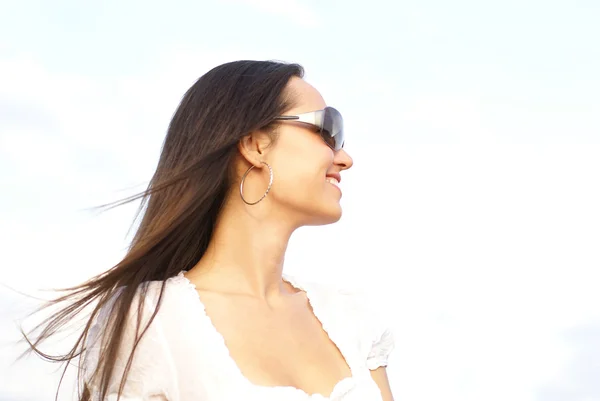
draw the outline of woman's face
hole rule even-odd
[[[297,225],[316,225],[333,223],[341,218],[341,210],[340,201],[342,194],[337,182],[343,175],[342,171],[350,168],[353,163],[352,159],[343,149],[336,151],[329,147],[314,128],[308,125],[291,121],[281,121],[277,130],[278,135],[276,141],[265,154],[264,161],[270,164],[273,170],[273,184],[268,196],[272,205],[283,210],[283,215],[292,217]],[[294,100],[294,106],[284,114],[293,115],[324,109],[327,105],[317,90],[300,78],[292,78],[286,88]],[[264,174],[268,174],[268,168],[263,168]]]

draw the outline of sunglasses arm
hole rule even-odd
[[[296,121],[317,126],[318,127],[322,127],[323,120],[323,116],[324,112],[321,110],[317,111],[311,112],[290,116],[285,115],[283,116],[279,116],[275,117],[275,120],[287,120]]]

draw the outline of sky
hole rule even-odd
[[[74,285],[114,265],[124,253],[135,204],[100,214],[90,209],[140,191],[152,175],[169,120],[184,92],[199,76],[220,63],[238,59],[274,59],[303,64],[308,80],[344,115],[348,150],[355,162],[342,181],[344,218],[333,226],[302,228],[293,236],[286,259],[286,271],[333,284],[367,290],[394,331],[397,344],[387,371],[396,400],[425,401],[436,400],[600,401],[600,251],[600,46],[600,3],[591,0],[478,2],[473,0],[340,1],[231,0],[181,1],[0,1],[0,340],[0,401],[39,401],[53,398],[60,374],[59,368],[33,358],[11,365],[18,352],[16,325],[35,304],[18,292],[48,296],[39,290]],[[67,377],[59,399],[71,400],[72,376]]]

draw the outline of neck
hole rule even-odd
[[[286,249],[294,227],[284,218],[268,212],[269,208],[265,199],[264,204],[248,206],[236,201],[227,203],[222,210],[206,252],[197,265],[187,273],[188,277],[198,278],[198,287],[218,291],[242,294],[264,299],[284,292],[282,277]]]

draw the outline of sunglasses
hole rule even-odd
[[[290,116],[285,115],[275,117],[274,120],[295,121],[310,125],[317,129],[325,143],[335,151],[337,151],[343,148],[344,144],[343,118],[339,111],[332,107],[325,107],[324,109]]]

